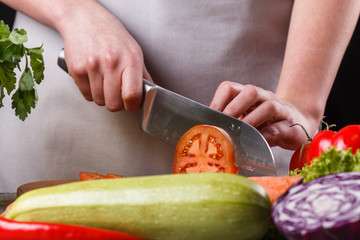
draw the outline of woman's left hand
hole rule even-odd
[[[270,146],[278,146],[291,150],[295,149],[307,139],[306,135],[300,127],[289,127],[295,123],[300,123],[308,130],[310,134],[314,134],[317,128],[317,125],[314,126],[312,119],[308,119],[305,114],[301,112],[299,108],[285,99],[281,99],[272,92],[253,85],[244,85],[234,82],[225,81],[219,85],[211,103],[210,107],[223,113],[239,119],[253,126],[259,130],[268,142]]]
[[[355,0],[343,1],[339,0],[333,1],[320,0],[316,1],[308,0],[301,0],[294,3],[282,69],[279,78],[276,94],[255,86],[226,81],[219,86],[215,94],[210,107],[248,123],[254,126],[260,131],[271,146],[278,146],[292,150],[298,148],[307,138],[303,130],[299,126],[289,127],[293,124],[297,123],[302,125],[312,137],[315,133],[322,119],[327,99],[343,56],[359,17],[360,1]],[[337,22],[334,21],[333,15],[337,15]]]

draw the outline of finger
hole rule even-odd
[[[230,102],[228,104],[223,111],[225,114],[238,118],[245,113],[247,113],[252,110],[253,107],[266,99],[266,96],[264,96],[264,91],[262,91],[258,88],[252,85],[247,85],[245,86],[244,86],[240,93]]]
[[[84,98],[88,101],[93,101],[89,80],[90,79],[86,76],[75,76],[73,78],[78,88],[82,94]]]
[[[236,83],[228,81],[223,81],[218,87],[210,104],[210,107],[218,111],[224,112],[223,111],[225,108],[231,101],[234,97],[239,94],[243,88],[243,85]]]
[[[122,97],[124,104],[125,109],[128,111],[134,111],[138,109],[140,107],[142,98],[143,84],[142,77],[143,79],[143,66],[141,63],[137,62],[133,62],[129,63],[125,68],[122,74],[122,87],[121,91]]]
[[[113,112],[122,110],[123,109],[123,105],[121,93],[121,74],[116,71],[109,71],[104,74],[104,94],[105,104],[108,110]]]
[[[291,123],[287,120],[282,120],[284,121],[279,121],[273,124],[269,125],[264,128],[260,130],[260,132],[264,137],[267,141],[270,146],[279,146],[285,149],[292,150],[294,150],[306,140],[306,136],[304,136],[303,132],[299,131],[299,129],[291,128]]]
[[[257,128],[264,124],[268,125],[268,124],[287,119],[290,115],[286,107],[285,107],[279,102],[274,100],[270,100],[264,102],[259,105],[242,119],[242,121],[246,122],[251,125]]]
[[[79,67],[75,68],[71,67],[73,68],[69,68],[69,74],[73,79],[75,83],[85,99],[89,101],[93,101],[92,97],[90,85],[88,76],[86,71],[85,68]]]
[[[281,137],[282,130],[283,132],[284,130],[284,123],[282,122],[278,122],[275,124],[276,123],[267,126],[267,127],[261,129],[260,132],[266,140],[268,143],[270,147],[277,146],[279,146],[278,141]]]
[[[105,60],[103,64],[102,69],[104,73],[103,86],[105,105],[109,111],[115,112],[123,109],[123,105],[121,93],[121,74],[122,68],[118,66],[118,59],[115,55],[108,54],[105,58]]]
[[[68,72],[69,74],[73,79],[78,88],[83,96],[86,100],[91,101],[93,100],[92,97],[90,85],[89,80],[88,73],[86,69],[86,64],[82,61],[76,61],[72,55],[71,57],[71,52],[65,52],[66,60],[65,58],[68,68]]]
[[[93,59],[90,59],[88,63],[89,73],[89,80],[92,97],[95,103],[101,106],[105,105],[104,93],[103,80],[102,72],[99,69],[99,65],[97,61]]]

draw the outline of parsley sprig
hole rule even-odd
[[[44,78],[44,71],[45,67],[42,52],[43,54],[43,47],[29,48],[25,47],[24,45],[28,40],[27,32],[23,29],[15,29],[11,32],[9,26],[2,21],[0,21],[0,101],[0,108],[3,107],[3,101],[6,91],[9,96],[12,94],[12,107],[15,111],[15,115],[24,121],[31,112],[31,108],[35,108],[37,100],[36,84],[40,84]],[[17,85],[16,71],[17,68],[21,73],[20,62],[25,59],[25,66]]]

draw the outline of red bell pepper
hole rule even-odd
[[[88,227],[53,223],[29,222],[23,222],[15,221],[7,219],[0,217],[0,239],[3,240],[90,240],[141,240],[140,238],[124,233],[113,231],[107,230]]]

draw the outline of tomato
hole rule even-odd
[[[346,150],[351,147],[353,155],[356,151],[356,150],[360,148],[360,125],[349,125],[335,132],[328,130],[323,130],[316,134],[312,140],[309,155],[309,163],[311,163],[312,159],[321,156],[324,150],[328,150],[329,146],[333,146],[340,150]]]
[[[311,145],[311,149],[309,152],[309,164],[311,163],[313,158],[321,156],[324,150],[327,150],[333,143],[333,139],[336,134],[336,132],[328,130],[323,130],[319,132],[313,137],[313,138],[311,142],[312,146]]]
[[[98,173],[90,172],[80,172],[79,174],[80,180],[84,181],[87,180],[95,180],[99,179],[120,178],[125,178],[125,176],[116,174],[113,174],[107,173],[106,176]]]
[[[352,148],[352,153],[355,154],[360,147],[360,125],[348,125],[337,132],[326,130],[319,131],[311,140],[311,143],[305,144],[301,158],[299,160],[299,154],[301,150],[301,147],[296,150],[291,158],[289,170],[293,170],[297,168],[301,169],[305,164],[311,165],[313,159],[322,155],[325,149],[326,151],[330,146],[334,146],[338,150],[347,150],[348,148]]]
[[[350,125],[341,129],[337,134],[334,140],[333,145],[337,146],[337,149],[342,150],[347,150],[350,146],[352,149],[352,153],[355,154],[358,148],[359,150],[360,146],[360,125]]]
[[[107,173],[106,178],[125,178],[125,176],[116,174],[113,174]]]
[[[107,177],[101,174],[90,172],[80,172],[79,174],[80,180],[84,181],[87,180],[88,180],[105,179]]]
[[[173,173],[187,173],[210,172],[238,173],[239,168],[235,166],[234,160],[235,158],[232,143],[225,131],[215,126],[203,125],[197,125],[186,132],[179,141],[176,148],[173,169]]]
[[[307,164],[309,157],[309,151],[311,145],[309,141],[308,143],[304,144],[303,150],[302,147],[299,147],[293,154],[290,161],[289,170],[292,171],[296,169],[302,169],[305,164]],[[301,157],[300,155],[301,153]]]

